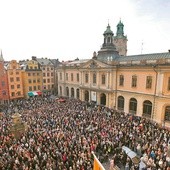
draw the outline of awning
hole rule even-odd
[[[31,91],[27,93],[29,94],[28,95],[29,97],[42,95],[42,92],[40,91]]]

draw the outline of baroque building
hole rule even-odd
[[[108,107],[134,115],[146,117],[166,126],[170,126],[170,52],[148,54],[144,54],[128,56],[126,55],[127,51],[127,38],[124,34],[124,26],[120,20],[117,26],[117,33],[115,37],[111,29],[110,25],[108,25],[103,35],[104,39],[102,46],[98,53],[94,52],[92,59],[82,60],[77,60],[60,65],[58,69],[58,92],[60,96],[64,96],[76,98],[84,101],[96,103],[98,105],[104,105]]]

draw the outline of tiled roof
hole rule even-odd
[[[158,53],[148,54],[134,55],[127,56],[123,57],[125,56],[118,57],[114,60],[119,61],[134,61],[147,60],[151,60],[166,59],[170,59],[170,52],[166,52],[168,53]]]
[[[37,62],[42,65],[53,65],[53,64],[49,59],[43,58],[36,58]]]

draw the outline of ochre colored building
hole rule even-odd
[[[23,86],[22,75],[23,69],[22,71],[19,62],[18,64],[16,60],[13,60],[9,62],[7,66],[8,82],[9,92],[10,100],[12,100],[19,99],[24,97],[23,90]]]
[[[146,117],[163,125],[170,126],[170,52],[149,54],[143,54],[130,56],[126,56],[127,48],[127,38],[124,33],[122,22],[119,22],[117,29],[117,34],[115,37],[109,25],[104,33],[104,40],[101,48],[98,53],[94,52],[92,59],[84,60],[77,60],[61,65],[58,69],[58,92],[60,96],[64,96],[78,98],[84,101],[92,102],[98,105],[104,105],[108,107],[134,115]]]
[[[36,96],[42,95],[42,85],[43,87],[42,80],[42,69],[41,71],[40,66],[38,62],[34,60],[26,60],[28,61],[24,61],[20,62],[21,66],[22,71],[23,69],[22,75],[23,85],[24,97],[26,98]]]

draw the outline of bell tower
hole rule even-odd
[[[117,25],[117,29],[116,36],[115,35],[113,43],[115,44],[116,48],[119,53],[120,56],[126,56],[127,54],[127,43],[128,39],[127,41],[127,36],[124,36],[124,25],[121,21],[121,19]]]

